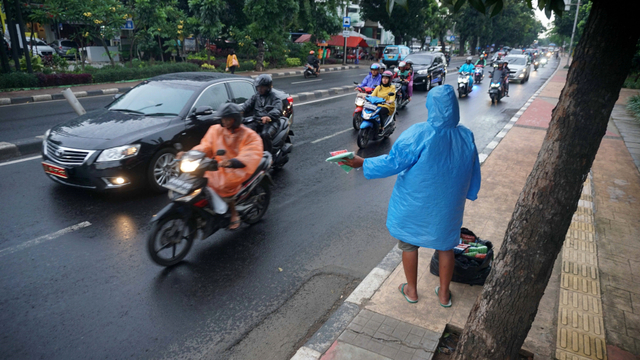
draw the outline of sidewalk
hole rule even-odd
[[[142,82],[140,81],[126,81],[111,83],[82,85],[78,86],[64,86],[48,88],[28,90],[0,92],[0,105],[7,105],[34,102],[39,102],[64,99],[61,92],[67,88],[71,88],[76,97],[96,96],[123,93]],[[256,77],[261,74],[265,73],[270,74],[274,77],[279,77],[303,74],[303,67],[269,69],[263,72],[238,72],[237,75],[243,76]],[[361,65],[357,65],[349,64],[344,66],[340,64],[334,65],[322,65],[321,72],[337,71],[360,68]]]
[[[585,184],[579,206],[567,235],[564,248],[555,265],[553,273],[539,307],[538,313],[523,347],[522,354],[535,359],[640,359],[640,292],[640,174],[630,154],[639,150],[624,145],[640,143],[640,123],[624,122],[628,127],[620,131],[616,127],[626,114],[622,107],[628,94],[623,91],[593,166],[591,175]],[[452,283],[453,307],[448,309],[439,306],[434,291],[440,280],[428,272],[433,249],[420,249],[418,283],[419,303],[410,305],[399,293],[396,287],[405,280],[397,246],[350,296],[343,307],[330,320],[330,327],[338,328],[341,318],[344,325],[337,340],[329,339],[322,327],[292,359],[432,359],[438,352],[438,342],[444,332],[461,331],[482,287]],[[496,249],[500,248],[517,199],[534,164],[543,141],[550,118],[566,79],[567,71],[561,67],[518,113],[481,155],[483,182],[477,201],[467,203],[464,225],[484,239],[492,241]],[[396,269],[384,270],[389,261],[395,261]]]

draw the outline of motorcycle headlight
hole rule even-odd
[[[500,86],[500,83],[493,83],[492,82],[491,87],[496,88]]]
[[[428,70],[424,69],[426,70],[420,70],[416,72],[421,75],[425,75],[428,74]]]
[[[369,119],[371,117],[371,113],[362,112],[364,113],[362,115],[363,119]]]
[[[196,196],[203,190],[201,189],[196,189],[196,190],[189,194],[175,199],[176,201],[180,201],[187,202],[191,200]]]
[[[95,162],[102,162],[119,160],[135,156],[139,153],[140,144],[134,144],[132,145],[128,145],[111,148],[103,150]]]
[[[468,83],[468,79],[466,78],[459,78],[459,82],[464,83]]]
[[[194,161],[186,160],[182,160],[180,166],[180,168],[181,172],[185,173],[189,173],[195,171],[201,163],[201,159],[197,159],[199,160],[192,160]]]
[[[364,105],[365,101],[364,99],[360,98],[356,98],[355,105],[359,107]]]
[[[547,62],[547,60],[546,59],[542,59],[541,62],[542,64],[543,62],[543,64]]]

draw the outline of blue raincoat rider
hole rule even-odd
[[[475,66],[472,63],[472,57],[467,57],[466,62],[466,63],[461,66],[459,72],[460,73],[466,72],[470,74],[473,74]],[[469,89],[473,89],[473,76],[469,75]]]
[[[481,179],[479,159],[473,133],[460,123],[458,102],[452,85],[437,86],[428,93],[426,104],[428,111],[427,121],[415,124],[401,134],[393,146],[389,154],[366,159],[357,156],[344,163],[355,168],[362,166],[366,179],[375,179],[398,175],[388,208],[387,226],[391,235],[399,240],[399,247],[403,252],[403,264],[408,283],[402,284],[399,290],[409,303],[417,302],[417,276],[418,246],[440,250],[440,286],[435,291],[443,290],[439,295],[440,305],[447,307],[451,306],[449,287],[455,262],[452,249],[459,243],[466,199],[475,200],[479,192]]]

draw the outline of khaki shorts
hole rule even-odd
[[[418,250],[419,246],[417,246],[398,240],[398,248],[404,252],[412,252]]]

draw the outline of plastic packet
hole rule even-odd
[[[349,173],[353,168],[345,164],[342,160],[347,159],[352,159],[354,158],[354,154],[353,152],[349,152],[345,149],[346,150],[342,150],[330,152],[331,156],[324,161],[337,163],[346,173]]]

